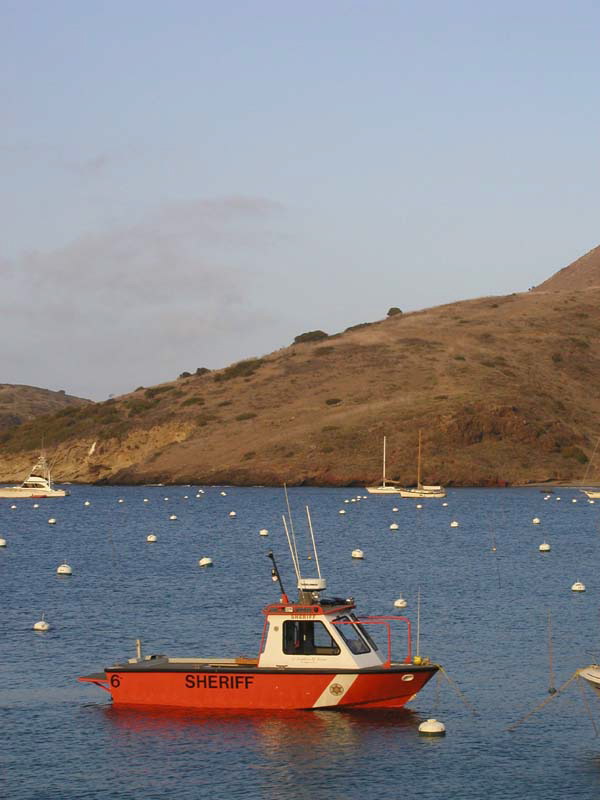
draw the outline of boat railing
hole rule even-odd
[[[410,620],[406,617],[391,615],[379,615],[377,616],[362,617],[352,620],[337,620],[332,624],[337,625],[356,625],[363,626],[375,625],[385,627],[387,638],[387,657],[384,663],[385,668],[390,668],[392,663],[392,632],[391,627],[392,623],[406,623],[407,635],[407,654],[404,660],[405,663],[412,663],[412,649],[411,626]],[[366,637],[370,640],[370,635]]]

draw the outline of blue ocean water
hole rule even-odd
[[[588,688],[583,696],[576,681],[512,733],[506,729],[549,696],[548,611],[552,620],[555,686],[563,684],[577,668],[600,660],[598,629],[600,507],[573,490],[557,490],[547,501],[539,490],[449,490],[446,508],[440,500],[404,500],[375,496],[344,504],[360,490],[294,488],[289,491],[297,532],[305,533],[303,506],[310,505],[321,563],[331,594],[355,597],[361,614],[390,614],[400,593],[409,601],[405,612],[416,623],[417,592],[421,594],[421,653],[442,664],[462,695],[444,679],[432,682],[403,711],[309,712],[249,714],[122,710],[111,708],[108,694],[75,678],[135,654],[135,638],[142,638],[145,652],[184,656],[257,655],[262,628],[261,607],[279,598],[265,553],[274,549],[289,595],[296,594],[281,519],[285,504],[282,490],[258,488],[208,487],[199,499],[194,487],[72,487],[70,498],[50,500],[0,500],[0,533],[9,543],[0,553],[0,719],[4,742],[0,750],[0,796],[11,800],[163,798],[282,798],[423,798],[593,798],[600,792],[600,747],[587,708],[600,726],[600,703]],[[418,724],[432,715],[444,721],[448,733],[443,739],[419,737]],[[42,635],[31,630],[43,611],[52,628]],[[56,576],[56,567],[65,559],[74,569],[70,579]],[[578,595],[569,590],[575,579],[585,582],[588,591]],[[215,561],[213,569],[199,569],[198,558],[207,555]],[[350,559],[355,547],[365,550],[364,562]],[[299,549],[309,575],[315,563],[304,559],[304,538]],[[543,539],[553,546],[549,554],[538,553]],[[159,538],[153,545],[145,541],[151,531]]]

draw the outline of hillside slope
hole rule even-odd
[[[0,384],[0,431],[6,430],[22,423],[40,416],[58,411],[63,408],[82,405],[91,403],[91,401],[68,395],[63,391],[55,391],[24,385]]]
[[[600,245],[560,270],[534,289],[534,291],[546,291],[581,290],[600,286]]]
[[[600,382],[600,287],[578,291],[536,292],[471,300],[393,317],[314,342],[299,344],[221,370],[188,377],[91,406],[65,408],[57,414],[13,428],[0,438],[3,456],[0,480],[14,480],[26,470],[43,434],[54,459],[57,479],[86,482],[161,482],[197,483],[359,485],[380,480],[382,436],[387,434],[389,476],[411,485],[415,482],[418,429],[423,429],[423,481],[451,485],[496,485],[582,478],[600,430],[600,399],[594,389]]]

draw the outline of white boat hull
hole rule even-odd
[[[366,487],[366,491],[371,494],[390,495],[398,495],[399,491],[396,487],[390,486],[375,486],[373,487]]]
[[[427,498],[442,498],[446,497],[446,491],[441,487],[437,487],[429,489],[424,487],[422,488],[401,488],[397,490],[402,498],[416,498],[420,499]]]
[[[600,499],[600,490],[582,490],[585,495],[590,499]]]
[[[0,487],[0,498],[15,499],[58,497],[64,497],[68,495],[67,491],[59,489],[25,489],[21,487]]]
[[[591,665],[578,670],[578,674],[600,695],[600,666],[596,665]]]

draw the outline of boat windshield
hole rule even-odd
[[[340,654],[340,648],[331,636],[322,622],[318,621],[296,620],[288,620],[283,623],[283,653],[290,655],[336,655]]]
[[[350,650],[354,655],[369,653],[370,649],[367,641],[371,638],[365,635],[365,631],[361,630],[355,623],[357,618],[352,614],[352,619],[346,615],[338,617],[334,620],[334,624]],[[372,643],[375,650],[378,648]]]

